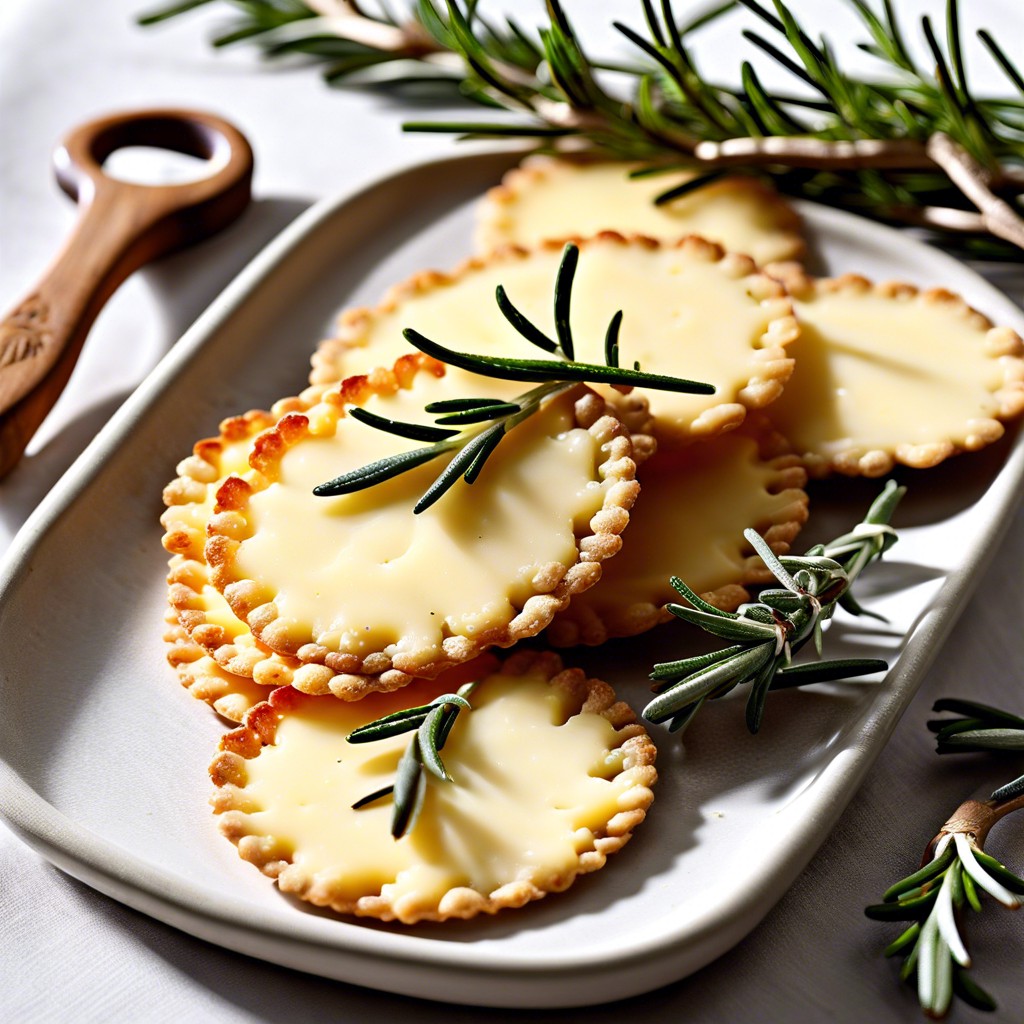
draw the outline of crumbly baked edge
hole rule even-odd
[[[165,627],[163,638],[167,645],[166,655],[169,665],[175,669],[180,683],[195,698],[209,705],[222,717],[234,723],[241,723],[250,709],[266,698],[266,691],[250,679],[230,673],[221,668],[205,649],[193,641],[179,622],[174,608],[169,607],[165,616]]]
[[[442,640],[442,655],[427,663],[419,660],[420,655],[403,652],[394,659],[382,650],[366,656],[332,651],[318,644],[311,634],[298,644],[291,633],[283,638],[274,633],[279,616],[273,597],[255,581],[238,576],[234,570],[235,555],[249,527],[245,514],[250,496],[270,484],[282,454],[308,434],[308,420],[301,413],[286,416],[261,436],[250,459],[254,471],[249,479],[230,478],[218,493],[218,510],[211,519],[205,554],[214,586],[224,594],[236,615],[248,624],[258,642],[307,664],[325,666],[335,674],[329,685],[331,691],[362,688],[363,692],[395,689],[417,678],[432,678],[446,669],[469,660],[491,647],[508,647],[545,629],[556,612],[567,606],[572,596],[590,587],[601,577],[601,562],[615,554],[621,546],[620,534],[629,521],[629,511],[640,489],[635,477],[634,445],[631,434],[600,397],[580,385],[581,396],[575,403],[577,426],[588,430],[606,456],[594,471],[597,479],[611,482],[605,492],[602,506],[589,522],[590,533],[577,538],[577,560],[570,567],[554,562],[539,571],[537,590],[510,621],[472,638],[456,634]],[[373,394],[408,386],[417,372],[444,373],[444,365],[420,353],[401,357],[391,371],[376,370],[370,375],[352,376],[324,396],[337,424],[347,404],[362,404]]]
[[[474,235],[474,250],[482,256],[513,243],[508,229],[514,218],[510,208],[518,202],[520,194],[549,178],[552,173],[562,173],[565,166],[610,162],[604,159],[579,155],[573,156],[536,154],[527,157],[522,163],[506,172],[500,184],[488,190],[477,205]],[[776,191],[761,179],[735,175],[716,181],[712,187],[719,191],[745,192],[755,194],[771,210],[780,244],[780,253],[772,262],[802,259],[807,245],[801,231],[801,218],[794,208]],[[557,237],[558,244],[583,241],[583,235],[572,233]],[[621,161],[610,161],[623,164],[623,168],[643,166]],[[675,239],[671,236],[659,240],[670,242]]]
[[[871,292],[884,298],[944,305],[951,315],[974,321],[979,330],[985,332],[984,350],[989,357],[999,362],[1003,372],[1000,386],[991,393],[998,405],[997,417],[980,417],[965,422],[966,435],[961,443],[942,441],[925,444],[898,444],[888,448],[870,448],[854,445],[843,451],[830,455],[812,451],[802,453],[801,458],[811,478],[823,478],[834,472],[849,476],[879,477],[892,471],[896,463],[919,469],[930,468],[957,454],[978,450],[998,440],[1006,432],[1003,423],[1024,413],[1024,342],[1011,328],[995,326],[990,319],[972,307],[960,296],[944,288],[921,289],[907,282],[889,281],[875,283],[858,274],[845,274],[835,278],[812,278],[797,263],[770,264],[764,271],[780,280],[795,299],[800,300],[819,294],[865,294]]]
[[[251,410],[243,414],[225,419],[219,423],[219,436],[203,438],[194,444],[192,453],[176,465],[176,476],[164,489],[162,494],[165,510],[161,517],[161,524],[164,529],[162,544],[169,553],[193,559],[202,559],[206,537],[204,531],[196,530],[182,515],[183,510],[194,505],[201,505],[208,497],[210,488],[219,484],[223,476],[220,463],[222,453],[227,445],[253,438],[273,425],[277,417],[271,412],[263,410]]]
[[[777,473],[767,494],[788,496],[788,504],[774,516],[748,525],[758,530],[776,555],[787,554],[808,518],[807,474],[799,457],[794,454],[787,441],[764,417],[758,416],[748,433],[758,444],[760,458]],[[545,635],[553,646],[600,645],[611,639],[638,635],[674,618],[664,605],[651,602],[635,602],[601,615],[593,608],[580,604],[572,604],[554,619]],[[732,611],[752,598],[747,587],[771,583],[773,576],[760,557],[745,545],[750,554],[745,557],[736,581],[699,594],[702,599],[725,611]],[[657,500],[648,495],[646,500]]]
[[[782,283],[760,271],[750,257],[726,251],[718,244],[692,234],[667,245],[641,235],[626,236],[610,230],[580,241],[581,254],[590,246],[613,244],[658,249],[678,248],[691,256],[717,263],[723,272],[737,280],[745,279],[752,298],[767,308],[768,325],[758,340],[759,348],[751,349],[749,378],[734,401],[724,402],[705,411],[684,431],[668,430],[652,416],[645,396],[634,393],[614,399],[616,412],[632,433],[655,434],[660,442],[675,442],[713,435],[740,425],[749,409],[762,408],[777,398],[793,370],[794,360],[786,355],[785,347],[797,339],[800,330]],[[472,273],[498,261],[526,259],[535,251],[561,251],[562,243],[550,240],[530,249],[514,245],[505,246],[484,257],[470,257],[449,273],[434,270],[422,271],[390,289],[379,306],[351,308],[340,314],[336,336],[322,341],[312,356],[311,385],[320,386],[341,382],[345,352],[362,347],[375,318],[394,313],[404,301],[440,287],[450,287]]]
[[[168,584],[169,603],[181,627],[193,642],[214,660],[220,669],[231,675],[247,678],[262,687],[292,686],[304,693],[315,694],[331,693],[343,700],[357,700],[377,687],[370,688],[360,679],[341,680],[326,665],[306,664],[293,657],[275,652],[260,644],[244,621],[239,620],[240,632],[232,633],[222,626],[208,621],[204,587],[209,581],[209,568],[204,561],[173,556],[169,565]]]
[[[530,877],[512,880],[486,894],[470,887],[452,888],[439,901],[435,911],[423,910],[413,918],[400,919],[402,924],[472,917],[518,907],[569,887],[578,877],[604,867],[608,856],[622,848],[631,839],[633,830],[643,821],[654,796],[651,788],[657,779],[655,746],[627,704],[617,700],[611,686],[597,679],[588,679],[581,669],[564,669],[560,658],[552,652],[519,651],[506,658],[500,670],[506,676],[542,672],[551,684],[567,691],[577,712],[602,715],[616,730],[616,748],[624,751],[621,775],[630,772],[632,785],[619,799],[620,808],[601,828],[595,829],[592,847],[580,853],[576,871],[560,880],[565,883],[556,889],[542,889]],[[294,703],[293,689],[281,687],[249,712],[242,727],[224,736],[209,770],[216,789],[211,801],[222,833],[235,844],[241,857],[275,880],[281,891],[336,912],[386,921],[399,920],[390,900],[376,892],[353,900],[337,899],[328,885],[293,863],[274,837],[249,834],[245,828],[248,807],[244,794],[247,778],[246,761],[258,756],[264,745],[273,744],[278,723]]]

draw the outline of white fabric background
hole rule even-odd
[[[912,992],[897,985],[894,966],[877,955],[894,930],[866,921],[861,909],[912,867],[923,845],[961,800],[1002,780],[982,759],[939,760],[924,725],[932,700],[951,693],[1022,709],[1024,516],[1018,514],[1010,535],[881,758],[815,860],[761,925],[735,949],[695,976],[626,1004],[578,1011],[514,1013],[444,1006],[355,988],[254,961],[189,937],[97,894],[47,864],[0,824],[0,1019],[11,1022],[364,1020],[373,1015],[399,1020],[459,1021],[532,1019],[610,1021],[623,1015],[650,1020],[903,1022],[920,1019]],[[0,305],[13,304],[43,269],[73,222],[74,210],[50,178],[49,154],[60,135],[85,118],[128,107],[163,104],[203,107],[226,115],[247,133],[257,153],[256,204],[224,237],[139,274],[123,287],[100,317],[71,385],[18,470],[0,486],[0,550],[98,427],[228,280],[272,235],[314,199],[371,179],[414,158],[450,153],[456,144],[444,136],[402,136],[398,127],[403,117],[423,114],[380,95],[329,89],[308,69],[260,68],[251,49],[215,55],[204,42],[225,11],[203,12],[145,32],[131,24],[145,0],[98,0],[82,5],[52,0],[0,0]],[[994,908],[970,923],[977,978],[1000,1002],[999,1021],[1024,1019],[1024,973],[1019,968],[1024,921]],[[967,21],[991,26],[1011,55],[1024,54],[1024,20],[1014,0],[971,3]],[[577,1],[568,9],[598,39],[611,16],[633,18],[637,4]],[[1011,818],[993,837],[991,850],[1022,871],[1024,840]],[[1024,288],[1024,270],[1001,274],[997,282],[1020,299]],[[929,4],[897,4],[909,19]],[[806,0],[799,9],[820,14],[827,5]],[[956,1020],[975,1016],[961,1005]]]

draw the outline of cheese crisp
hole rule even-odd
[[[413,507],[452,456],[446,455],[357,493],[317,498],[314,487],[339,475],[425,445],[365,424],[344,411],[353,403],[388,419],[423,422],[428,402],[465,396],[440,362],[418,356],[417,369],[386,388],[363,377],[351,378],[304,414],[290,414],[261,437],[250,460],[255,472],[248,478],[231,478],[219,489],[206,552],[216,586],[260,642],[277,652],[384,689],[406,684],[414,676],[429,677],[492,646],[507,646],[546,627],[555,612],[600,578],[601,563],[617,551],[637,489],[630,436],[600,398],[581,386],[556,396],[504,437],[471,487],[462,481],[418,516]]]
[[[831,471],[873,477],[888,473],[896,462],[918,468],[932,467],[957,452],[977,450],[998,439],[1005,432],[1002,422],[1024,411],[1024,346],[1015,331],[993,324],[952,293],[939,289],[920,291],[909,284],[889,283],[874,285],[860,276],[848,275],[832,280],[811,280],[795,267],[772,268],[784,278],[793,295],[803,332],[794,350],[799,367],[781,400],[771,408],[772,419],[803,456],[811,475],[822,476]]]
[[[750,410],[774,401],[793,368],[784,348],[797,337],[798,328],[782,286],[759,272],[748,257],[725,253],[719,246],[693,236],[666,247],[644,238],[628,239],[609,231],[582,243],[572,290],[571,324],[578,361],[603,364],[605,335],[610,321],[619,309],[624,312],[619,339],[621,365],[713,384],[715,395],[696,395],[636,389],[628,398],[612,388],[597,388],[618,409],[632,430],[652,429],[660,441],[673,442],[712,435],[737,426]],[[314,359],[313,382],[321,383],[388,364],[410,348],[401,332],[407,327],[452,349],[481,354],[536,358],[539,353],[504,319],[494,300],[498,284],[524,315],[550,337],[555,337],[552,293],[563,247],[549,242],[529,251],[511,247],[484,260],[471,260],[452,274],[421,273],[397,288],[379,308],[351,310],[342,315],[338,337],[322,343]],[[472,394],[490,386],[499,398],[518,393],[514,382],[486,382],[461,370],[450,370],[453,378],[474,380]]]
[[[599,584],[578,598],[554,620],[546,635],[555,646],[602,643],[609,638],[635,635],[672,618],[665,605],[680,598],[668,582],[671,574],[679,577],[709,603],[730,611],[751,598],[744,586],[771,582],[771,573],[743,537],[743,530],[752,528],[762,535],[777,554],[785,554],[807,518],[806,473],[783,439],[762,423],[756,431],[745,424],[740,430],[680,449],[659,452],[644,464],[640,473],[643,495],[631,517],[629,535],[622,552],[606,568]]]
[[[800,258],[804,246],[797,214],[770,186],[759,179],[736,176],[722,178],[664,204],[655,205],[657,196],[691,179],[695,174],[676,171],[635,178],[628,177],[640,164],[534,156],[506,174],[501,185],[490,190],[477,208],[476,250],[484,254],[509,244],[531,247],[544,240],[578,240],[609,229],[625,235],[638,234],[668,242],[696,233],[723,246],[726,250],[748,254],[758,263]]]
[[[411,733],[363,744],[349,744],[345,738],[354,728],[447,691],[441,680],[416,684],[398,694],[375,694],[353,704],[302,695],[282,688],[248,714],[245,727],[225,737],[210,772],[217,788],[212,802],[225,835],[236,843],[241,856],[275,879],[281,891],[336,911],[406,923],[468,917],[526,903],[569,887],[577,876],[602,868],[608,855],[622,847],[645,816],[655,778],[655,748],[626,705],[616,701],[610,687],[575,670],[563,671],[556,656],[525,653],[511,656],[502,667],[486,656],[470,701],[474,709],[460,714],[441,752],[452,782],[428,775],[423,805],[414,827],[397,841],[390,836],[392,801],[389,797],[352,810],[353,803],[394,783],[396,769]]]

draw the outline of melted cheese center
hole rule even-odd
[[[677,249],[652,250],[642,246],[598,242],[582,250],[572,290],[571,321],[577,360],[604,365],[604,337],[610,320],[619,309],[625,313],[620,333],[620,365],[629,367],[637,360],[643,370],[714,384],[717,392],[710,396],[645,390],[652,412],[669,427],[684,429],[707,409],[736,400],[754,372],[754,355],[771,320],[770,302],[765,307],[748,293],[746,281],[733,278],[714,263]],[[502,284],[513,303],[548,336],[554,339],[553,290],[561,252],[538,251],[525,258],[500,261],[470,272],[458,280],[405,299],[390,313],[375,315],[360,345],[338,355],[338,379],[392,363],[411,349],[401,334],[409,326],[431,339],[460,351],[536,358],[541,354],[518,334],[500,313],[494,299],[496,285]],[[506,382],[482,383],[475,377],[474,393],[517,394],[522,386]],[[466,378],[465,372],[451,369],[450,376]]]
[[[777,481],[777,472],[759,458],[757,443],[745,436],[728,434],[680,450],[658,454],[644,464],[641,477],[643,493],[633,512],[622,551],[608,563],[598,585],[573,600],[573,605],[591,606],[600,614],[642,603],[662,604],[679,598],[668,582],[669,575],[677,575],[698,594],[743,581],[745,557],[749,548],[742,531],[776,521],[793,500],[792,491],[773,495],[768,491]]]
[[[394,453],[423,446],[344,417],[332,435],[304,439],[283,455],[279,480],[251,497],[249,516],[254,534],[239,546],[237,572],[273,591],[280,621],[298,639],[312,635],[320,645],[364,657],[373,652],[412,653],[426,661],[439,656],[441,641],[449,634],[472,636],[508,623],[535,590],[534,579],[541,568],[556,562],[568,567],[577,560],[577,538],[602,505],[607,485],[598,478],[601,450],[588,431],[574,426],[573,394],[562,394],[506,436],[471,487],[460,480],[434,506],[415,516],[411,508],[446,464],[443,457],[367,490],[331,498],[313,496],[313,486]],[[421,416],[424,403],[454,394],[440,381],[420,375],[415,388],[367,403],[377,413],[404,421]]]
[[[543,240],[593,236],[604,229],[626,234],[641,234],[661,240],[674,240],[689,234],[701,235],[731,251],[746,253],[759,263],[791,258],[799,248],[799,242],[786,228],[793,218],[780,199],[737,178],[716,182],[659,207],[653,202],[657,196],[692,177],[686,174],[666,174],[634,179],[627,176],[637,165],[617,163],[578,165],[563,163],[543,166],[539,178],[529,178],[516,190],[513,202],[496,206],[489,247],[505,241],[529,247]]]
[[[998,405],[991,393],[1000,387],[1003,372],[998,362],[984,354],[985,332],[949,305],[912,299],[900,300],[873,294],[838,294],[825,294],[794,304],[803,330],[792,350],[797,366],[781,397],[772,407],[772,418],[798,450],[826,455],[862,448],[891,449],[900,443],[921,444],[946,440],[963,442],[972,419],[996,416]]]
[[[429,776],[423,809],[413,830],[398,841],[389,835],[393,802],[388,798],[354,811],[351,803],[393,782],[397,764],[411,737],[407,734],[365,744],[349,744],[344,737],[357,726],[421,700],[422,691],[407,688],[395,694],[375,694],[351,705],[331,698],[311,699],[279,722],[275,743],[246,764],[248,780],[244,789],[250,833],[274,837],[289,852],[294,863],[328,884],[337,903],[379,893],[390,898],[399,919],[411,919],[437,908],[439,900],[453,886],[469,886],[486,895],[514,880],[529,879],[543,889],[563,889],[577,872],[579,852],[592,847],[593,833],[618,812],[623,794],[634,785],[631,771],[624,771],[612,726],[598,714],[570,714],[563,694],[538,676],[511,677],[498,674],[485,679],[470,698],[474,711],[462,712],[441,753],[454,784]]]

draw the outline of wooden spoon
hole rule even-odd
[[[145,263],[210,236],[235,220],[250,202],[253,153],[245,137],[228,122],[209,114],[175,108],[125,113],[94,120],[75,129],[54,153],[55,172],[62,189],[78,203],[81,211],[76,227],[62,250],[36,287],[0,322],[0,479],[19,461],[24,449],[67,383],[88,332],[100,309],[126,277]],[[120,181],[105,174],[102,164],[112,152],[128,145],[164,148],[222,164],[210,176],[184,184],[148,185]]]

